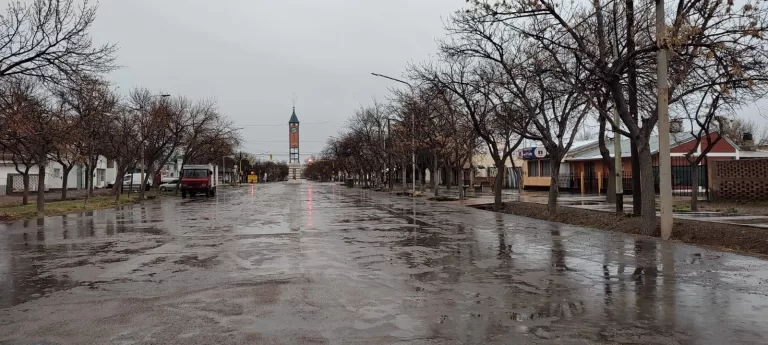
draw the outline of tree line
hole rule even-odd
[[[653,234],[657,228],[652,138],[658,131],[660,100],[667,99],[669,115],[703,150],[692,149],[684,155],[695,171],[715,142],[732,132],[738,110],[764,97],[768,78],[768,50],[766,44],[768,13],[761,1],[735,5],[733,1],[707,0],[643,1],[624,0],[579,2],[536,0],[489,1],[469,0],[467,6],[451,15],[446,24],[446,38],[440,41],[436,59],[407,65],[405,76],[410,88],[393,90],[386,104],[377,102],[356,110],[338,136],[329,140],[318,161],[331,162],[331,172],[359,176],[366,184],[383,185],[388,167],[404,174],[409,170],[412,150],[416,152],[417,175],[428,169],[434,175],[439,167],[461,168],[475,152],[489,153],[499,174],[524,139],[537,141],[546,149],[551,170],[548,210],[550,218],[557,214],[559,167],[585,122],[598,123],[598,147],[609,172],[609,195],[615,184],[616,172],[607,145],[607,137],[628,137],[631,147],[634,213],[642,218],[644,234]],[[501,178],[495,179],[495,209],[501,208]],[[436,178],[432,176],[433,191],[437,194]],[[666,56],[666,68],[657,61]],[[327,174],[328,167],[318,170],[317,174]],[[660,76],[667,82],[660,87]]]
[[[44,189],[46,178],[46,167],[53,162],[60,164],[63,187],[61,198],[66,199],[69,172],[77,165],[84,166],[88,196],[93,196],[93,175],[100,157],[105,157],[117,166],[117,180],[114,187],[115,197],[119,202],[122,175],[138,166],[144,166],[147,173],[142,183],[140,198],[144,198],[144,188],[166,163],[178,156],[183,157],[183,163],[209,163],[235,152],[241,141],[238,130],[227,116],[222,114],[213,100],[192,100],[184,96],[155,93],[145,88],[135,88],[122,95],[106,78],[106,74],[116,69],[116,46],[111,44],[97,46],[92,43],[89,33],[98,8],[87,1],[65,0],[36,0],[29,2],[11,2],[0,19],[0,130],[0,150],[15,166],[24,183],[23,203],[28,204],[30,170],[38,166],[37,209],[41,214],[45,207]]]

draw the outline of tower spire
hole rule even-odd
[[[294,123],[298,124],[299,122],[299,121],[296,114],[295,110],[295,106],[294,104],[292,114],[290,120],[289,119],[289,124]]]

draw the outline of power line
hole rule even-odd
[[[239,125],[242,127],[286,127],[289,125],[285,124],[251,124],[247,125]],[[338,121],[340,122],[310,122],[300,123],[300,125],[315,125],[334,124],[338,124],[345,123],[342,121]]]
[[[246,139],[244,140],[250,143],[288,143],[288,140],[250,140]],[[300,142],[305,143],[325,143],[325,140],[300,140]]]

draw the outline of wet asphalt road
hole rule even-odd
[[[111,210],[0,225],[0,344],[553,344],[765,344],[768,334],[768,270],[763,260],[673,243],[590,230],[461,207],[407,199],[326,184],[305,183],[300,185],[266,184],[221,191],[215,199],[171,199]]]

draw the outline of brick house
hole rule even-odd
[[[560,187],[588,192],[605,191],[609,172],[608,167],[604,165],[599,149],[597,139],[587,143],[573,146],[561,164]],[[689,133],[670,133],[670,152],[672,163],[673,187],[681,190],[691,186],[691,168],[684,156],[693,147],[697,153],[704,152],[709,144],[706,139],[701,141],[696,147],[696,139]],[[756,150],[745,150],[726,138],[722,138],[714,144],[707,156],[701,163],[699,171],[699,188],[706,188],[710,183],[707,168],[709,162],[720,160],[732,160],[768,157],[768,152]],[[529,159],[523,167],[524,187],[549,187],[550,180],[549,176],[540,176],[549,166],[549,162],[541,159]],[[624,137],[621,142],[621,151],[624,181],[624,189],[628,191],[632,190],[631,175],[632,175],[630,141]],[[658,175],[658,136],[652,136],[649,141],[655,174]],[[614,146],[612,140],[607,140],[606,145],[611,157],[614,157]],[[581,177],[583,173],[585,185],[581,187]],[[715,141],[717,134],[711,135],[711,141]],[[538,169],[531,168],[538,164]]]

